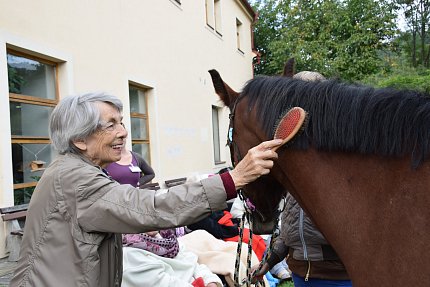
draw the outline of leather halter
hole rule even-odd
[[[231,161],[234,168],[242,159],[241,154],[237,144],[233,139],[234,129],[234,123],[235,113],[237,105],[245,96],[241,95],[237,97],[233,104],[233,106],[229,115],[229,125],[227,139],[227,145],[229,146],[230,152]],[[258,213],[261,218],[265,218],[263,214],[257,210],[255,206],[248,197],[244,193],[242,188],[238,192],[239,197],[244,204],[246,210],[251,213],[254,212]],[[238,156],[235,160],[235,153]]]
[[[256,208],[252,203],[249,198],[246,197],[242,189],[238,190],[238,194],[244,205],[245,209],[241,222],[241,226],[239,228],[239,237],[235,267],[234,278],[235,287],[242,286],[245,282],[246,286],[250,286],[251,279],[252,275],[250,271],[251,269],[251,261],[253,229],[253,212],[257,212],[263,219],[264,217]],[[244,97],[241,94],[235,101],[229,115],[229,125],[227,139],[227,145],[229,146],[232,165],[235,167],[242,158],[237,144],[233,140],[235,112],[238,103]],[[246,278],[243,282],[239,283],[239,269],[243,238],[243,233],[245,217],[249,224],[249,230],[250,236],[248,244],[248,250],[246,274]],[[280,211],[276,217],[268,252],[261,262],[258,269],[261,269],[263,264],[265,263],[269,255],[272,251],[275,239],[279,234],[278,222]],[[264,282],[258,280],[255,285],[260,286],[265,286]],[[237,154],[237,160],[236,162],[234,155]],[[282,209],[285,208],[285,201]]]
[[[234,122],[235,112],[237,105],[239,102],[243,97],[241,94],[235,101],[233,104],[233,106],[229,115],[229,125],[227,139],[227,145],[228,145],[230,149],[230,153],[231,161],[234,168],[237,164],[242,158],[239,149],[237,145],[234,141],[233,139],[234,127]],[[236,153],[238,157],[237,162],[235,161],[234,154]]]

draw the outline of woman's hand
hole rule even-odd
[[[255,265],[251,268],[251,272],[252,276],[251,279],[251,283],[255,283],[258,281],[263,280],[263,276],[270,270],[268,263],[267,262],[263,264],[263,265],[259,270],[260,264],[256,265]]]
[[[218,285],[216,283],[212,282],[210,283],[209,283],[205,286],[208,287],[218,287]]]
[[[278,158],[278,154],[271,149],[278,146],[283,142],[279,138],[274,140],[266,141],[253,148],[251,148],[245,156],[230,173],[236,187],[236,189],[240,189],[247,184],[255,180],[262,175],[268,174],[273,166],[273,160]]]
[[[148,234],[146,235],[153,237],[158,236],[156,235],[160,232],[158,231],[150,231],[145,233]]]

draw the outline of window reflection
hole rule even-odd
[[[47,64],[34,60],[18,56],[11,54],[7,54],[7,61],[9,84],[9,92],[12,93],[25,95],[55,100],[56,91],[55,74],[55,66]]]
[[[13,136],[30,136],[45,137],[49,137],[48,127],[50,114],[52,113],[53,107],[28,104],[24,103],[11,101],[10,106],[11,132]]]
[[[148,134],[147,130],[146,119],[138,118],[131,118],[131,129],[132,139],[140,139],[144,140],[148,139]]]
[[[136,144],[132,144],[132,150],[142,156],[145,160],[145,161],[149,163],[150,162],[149,153],[149,144],[140,144],[134,143]]]
[[[131,86],[129,89],[130,108],[130,112],[133,113],[146,114],[147,109],[146,106],[146,96],[144,91]]]

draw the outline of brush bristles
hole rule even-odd
[[[299,107],[293,107],[278,121],[276,129],[274,133],[274,139],[282,139],[283,141],[282,145],[286,143],[292,139],[303,127],[305,121],[307,117],[307,113],[303,109]]]

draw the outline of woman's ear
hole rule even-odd
[[[77,140],[73,141],[73,144],[80,150],[84,151],[88,148],[87,147],[85,140]]]

